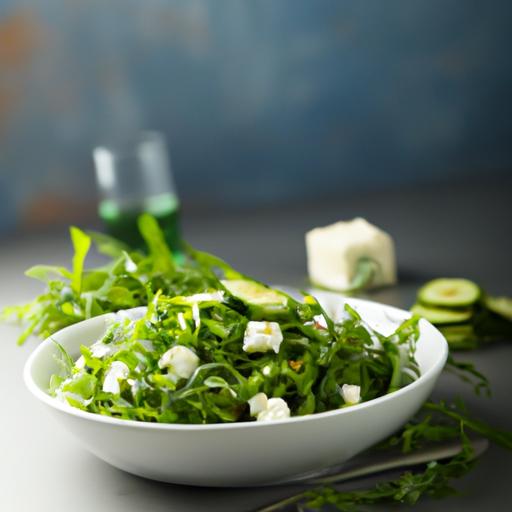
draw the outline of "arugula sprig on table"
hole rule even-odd
[[[342,492],[338,491],[332,487],[324,487],[304,493],[304,500],[309,508],[318,509],[328,505],[336,507],[340,512],[352,512],[358,510],[363,506],[378,504],[399,504],[414,505],[424,496],[439,498],[447,497],[456,493],[452,485],[452,481],[465,475],[471,470],[475,463],[472,446],[464,430],[464,423],[457,426],[452,427],[462,442],[462,449],[458,454],[446,463],[430,462],[422,472],[405,472],[396,479],[377,484],[374,488]]]
[[[465,411],[463,403],[451,404],[443,402],[436,403],[428,401],[413,419],[395,434],[375,447],[373,451],[380,452],[400,447],[402,452],[406,454],[440,443],[451,440],[459,442],[461,447],[459,453],[445,462],[432,461],[416,471],[405,471],[396,478],[382,481],[370,487],[347,491],[341,491],[330,485],[324,485],[300,493],[263,508],[260,512],[277,512],[293,505],[299,511],[304,510],[303,504],[310,510],[319,510],[325,507],[335,508],[342,512],[353,512],[361,510],[371,510],[371,505],[413,505],[424,497],[440,499],[458,493],[453,486],[454,482],[468,473],[477,464],[476,455],[468,434],[475,433],[507,449],[512,449],[512,433],[498,430],[482,422],[471,419]]]

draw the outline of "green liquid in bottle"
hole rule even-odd
[[[124,242],[134,249],[147,250],[146,245],[138,230],[137,221],[139,215],[145,212],[154,216],[158,222],[164,234],[166,240],[176,259],[181,260],[182,254],[181,237],[179,223],[179,202],[176,196],[168,193],[148,198],[139,206],[123,206],[112,200],[103,200],[99,206],[99,216],[103,221],[109,234],[114,237]]]

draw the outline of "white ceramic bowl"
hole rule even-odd
[[[182,484],[213,486],[237,486],[273,484],[340,463],[387,437],[407,421],[428,397],[445,363],[448,350],[445,338],[430,324],[422,319],[416,357],[423,375],[413,383],[393,393],[352,407],[267,423],[250,422],[230,424],[193,425],[148,423],[117,419],[86,412],[66,406],[46,393],[50,376],[59,370],[54,357],[58,350],[50,340],[44,341],[31,355],[25,366],[24,379],[29,389],[88,450],[111,465],[137,475],[157,480]],[[52,336],[73,356],[79,356],[79,346],[91,344],[103,334],[105,327],[105,317],[96,317],[63,329]],[[362,300],[348,299],[349,303],[356,308],[370,325],[387,335],[400,322],[411,315],[405,311]],[[334,310],[343,300],[339,295],[321,294],[324,305]]]

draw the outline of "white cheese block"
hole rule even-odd
[[[396,267],[394,243],[391,237],[385,232],[361,218],[357,218],[350,221],[343,221],[325,227],[313,229],[306,234],[306,245],[308,261],[308,271],[311,282],[315,285],[339,291],[350,289],[352,280],[356,274],[358,263],[361,258],[370,258],[377,263],[376,272],[371,281],[370,286],[374,287],[393,284],[396,282]]]

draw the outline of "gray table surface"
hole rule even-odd
[[[394,190],[355,196],[337,201],[303,203],[284,209],[257,209],[235,214],[224,213],[190,214],[184,216],[185,231],[190,242],[203,249],[215,252],[245,272],[268,282],[302,287],[305,277],[304,231],[340,219],[361,215],[388,230],[396,239],[401,280],[399,286],[373,294],[372,299],[402,307],[409,307],[420,282],[434,276],[464,276],[478,280],[492,293],[512,295],[511,182]],[[82,449],[26,391],[22,381],[22,365],[38,341],[32,340],[20,348],[15,345],[17,327],[0,325],[1,390],[0,427],[0,511],[84,511],[247,511],[293,492],[299,488],[208,489],[162,484],[129,475],[109,466]],[[0,241],[0,306],[26,301],[42,289],[39,284],[23,277],[23,270],[35,263],[66,263],[71,250],[65,236],[48,234],[8,238]],[[492,399],[473,397],[471,391],[452,377],[443,376],[435,390],[438,397],[464,396],[473,414],[504,429],[512,430],[511,384],[512,344],[504,342],[473,353],[463,354],[464,359],[474,361],[491,380],[493,391]],[[419,510],[510,510],[512,498],[512,455],[492,446],[473,472],[458,484],[464,494],[439,503],[427,501],[415,506]]]

